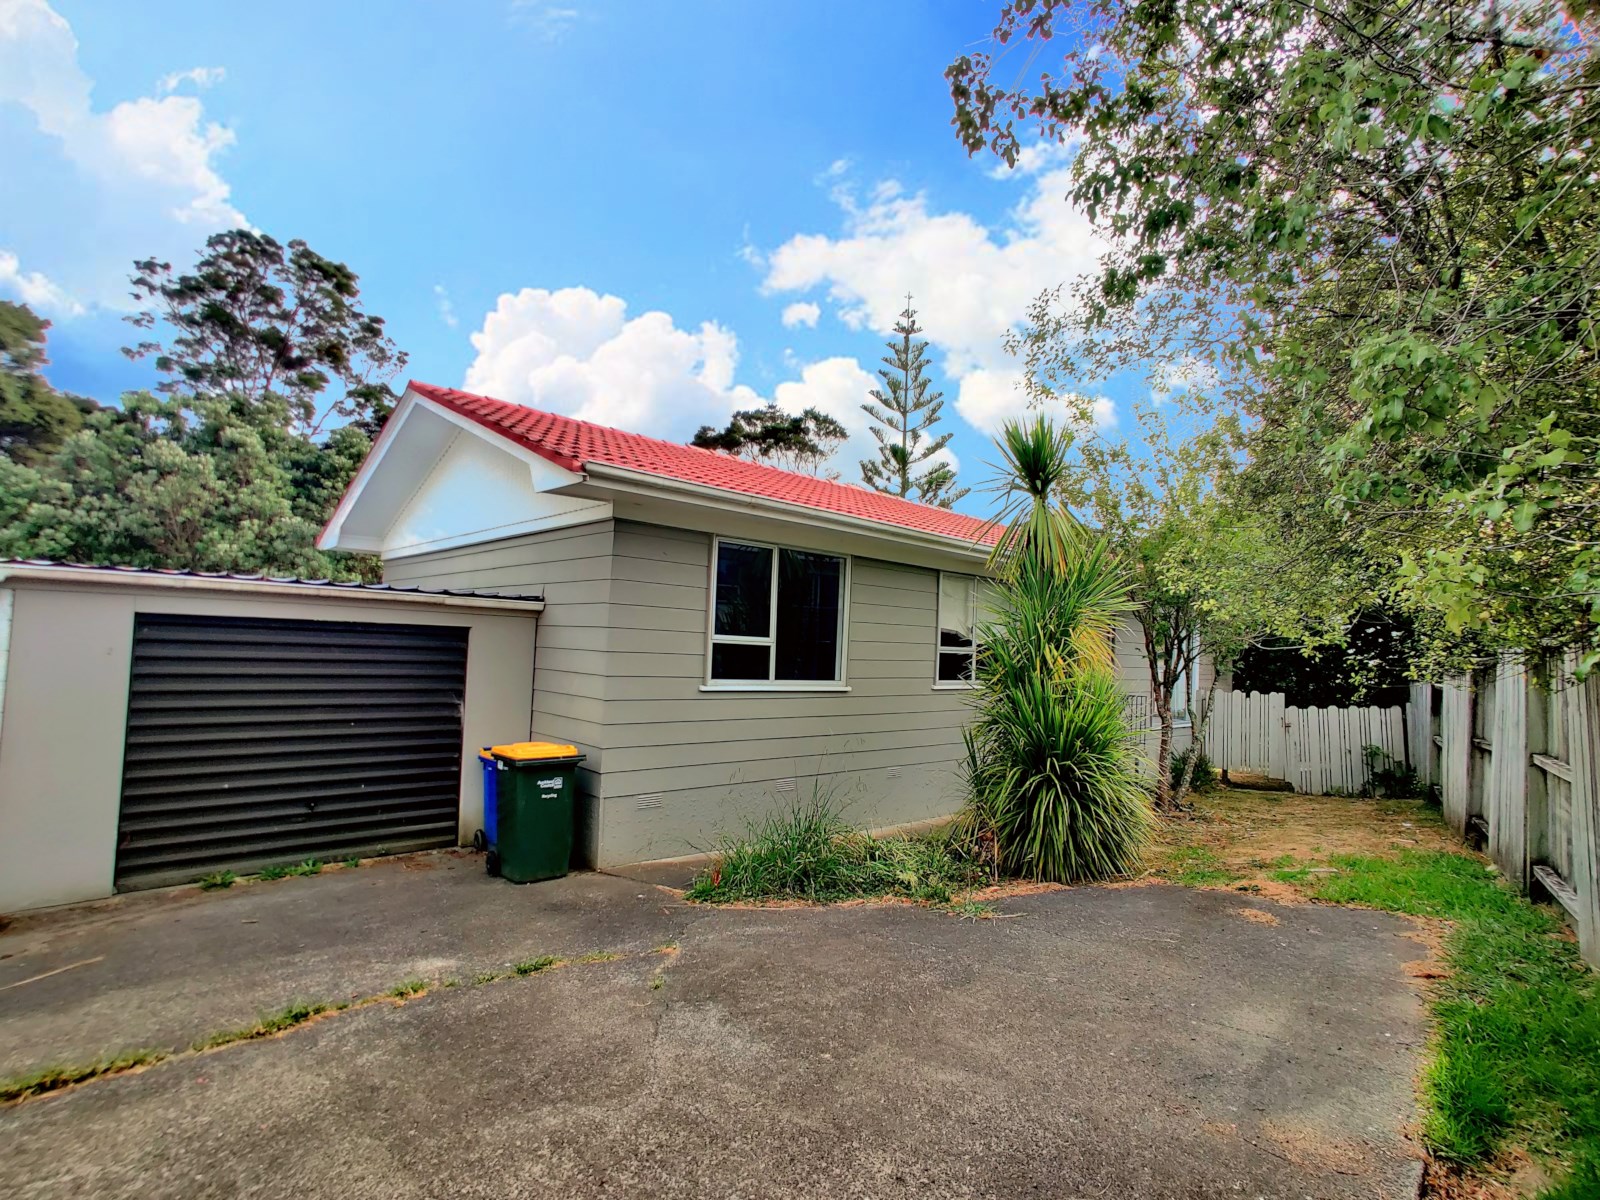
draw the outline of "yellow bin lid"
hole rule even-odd
[[[575,757],[580,753],[575,745],[547,742],[522,742],[494,746],[490,748],[490,753],[497,757],[515,761],[531,761]]]

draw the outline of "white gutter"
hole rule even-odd
[[[585,470],[596,483],[619,490],[654,496],[666,495],[682,497],[707,507],[724,510],[747,510],[768,517],[808,526],[821,526],[903,545],[908,543],[923,548],[962,555],[986,561],[992,550],[991,545],[851,516],[821,509],[754,496],[607,464],[588,462]]]
[[[0,567],[0,586],[35,583],[99,586],[136,586],[195,592],[292,597],[307,600],[401,603],[433,607],[537,613],[544,610],[544,600],[449,595],[423,592],[265,580],[251,580],[148,573],[110,568],[8,564]]]

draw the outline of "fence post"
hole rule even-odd
[[[1444,684],[1441,723],[1441,805],[1444,818],[1458,836],[1465,837],[1470,797],[1470,778],[1472,747],[1471,677],[1459,677]]]
[[[1600,674],[1592,674],[1585,682],[1573,686],[1570,733],[1570,760],[1573,772],[1571,802],[1572,875],[1571,884],[1578,897],[1577,931],[1581,955],[1592,965],[1600,966],[1600,849]]]
[[[1414,683],[1410,686],[1405,718],[1409,764],[1424,786],[1437,782],[1432,778],[1431,763],[1432,757],[1431,686],[1426,683]]]
[[[1491,740],[1493,749],[1488,778],[1484,782],[1485,815],[1488,825],[1488,853],[1507,877],[1523,890],[1528,886],[1529,871],[1527,848],[1528,785],[1531,768],[1528,747],[1528,675],[1522,663],[1509,653],[1499,658]]]

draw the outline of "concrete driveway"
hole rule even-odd
[[[1401,966],[1422,953],[1397,917],[1164,887],[1056,890],[1001,902],[1002,919],[973,921],[903,905],[745,911],[700,909],[646,883],[595,874],[520,889],[485,878],[473,857],[448,854],[212,893],[172,892],[20,921],[0,938],[0,1075],[138,1046],[178,1048],[290,1002],[370,997],[411,978],[460,981],[401,1002],[368,1003],[269,1038],[192,1054],[0,1108],[0,1193],[8,1196],[645,1197],[1411,1197],[1419,1169],[1402,1137],[1424,1034],[1420,1002]],[[519,960],[591,952],[620,956],[475,984]]]

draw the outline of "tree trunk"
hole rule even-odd
[[[1174,807],[1181,806],[1191,789],[1198,753],[1203,747],[1214,705],[1214,698],[1220,673],[1215,670],[1202,704],[1198,723],[1193,729],[1193,740],[1182,777],[1172,801]]]

